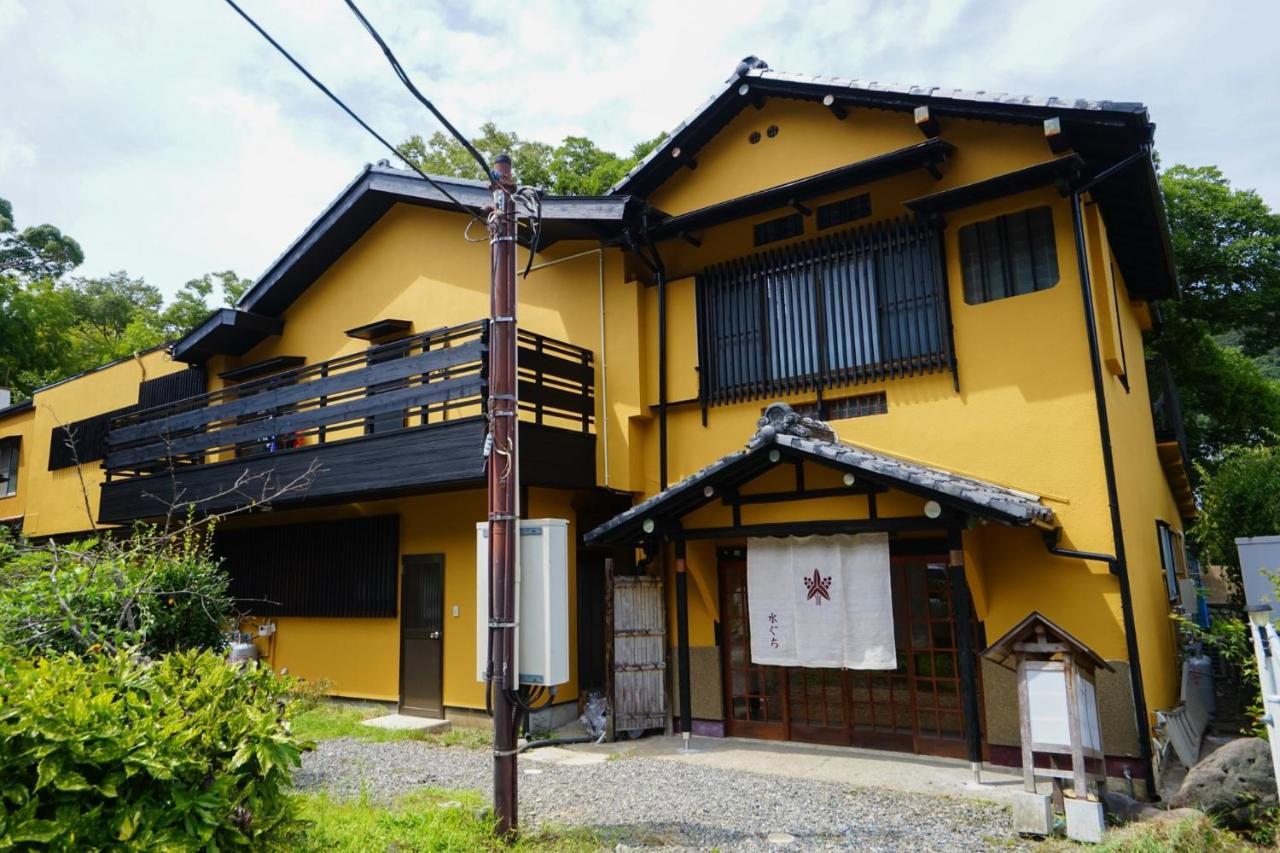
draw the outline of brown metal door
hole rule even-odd
[[[725,706],[726,735],[779,740],[788,738],[786,691],[786,668],[756,665],[751,662],[746,567],[744,562],[722,560],[719,564],[723,643],[722,660]]]
[[[440,718],[444,718],[442,680],[444,605],[443,586],[444,556],[437,554],[427,555],[408,555],[404,557],[401,587],[401,645],[400,712],[404,714]]]

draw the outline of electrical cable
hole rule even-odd
[[[345,0],[348,6],[369,34],[379,46],[399,79],[417,100],[422,103],[479,164],[486,178],[492,178],[491,167],[480,153],[414,85],[388,45],[352,0]]]
[[[328,97],[351,118],[453,204],[483,224],[488,224],[477,210],[465,204],[458,199],[370,126],[326,86],[312,74],[233,0],[224,1],[248,23],[270,44],[315,86]],[[452,126],[445,122],[452,131]]]

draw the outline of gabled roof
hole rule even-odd
[[[826,424],[799,416],[785,403],[773,403],[767,409],[746,449],[729,454],[588,532],[585,537],[587,544],[609,544],[636,541],[644,537],[643,524],[646,519],[677,519],[718,498],[715,486],[731,483],[737,485],[755,477],[777,464],[786,464],[797,459],[810,460],[853,473],[859,480],[923,496],[959,512],[1011,525],[1048,527],[1056,525],[1054,512],[1034,495],[932,466],[928,466],[838,440]],[[770,458],[772,450],[783,450],[775,460]]]
[[[233,347],[249,339],[239,334],[227,334],[246,325],[263,325],[252,317],[276,320],[296,298],[398,202],[456,212],[457,208],[439,190],[412,172],[391,167],[384,162],[366,167],[271,265],[244,295],[234,310],[242,317],[219,311],[174,345],[182,360],[195,361],[226,350],[220,349],[222,337]],[[542,196],[542,225],[539,242],[540,251],[560,240],[610,241],[618,236],[626,219],[639,208],[627,195],[603,196]],[[479,209],[492,203],[492,195],[483,181],[437,176],[433,179],[466,205]]]
[[[1114,672],[1113,667],[1085,643],[1037,611],[1032,611],[980,654],[997,664],[1016,671],[1017,644],[1027,642],[1037,642],[1042,634],[1048,642],[1063,645],[1091,668],[1099,668]]]
[[[927,86],[889,84],[858,79],[804,75],[774,71],[754,57],[747,57],[717,93],[678,126],[610,191],[645,198],[676,172],[741,111],[761,97],[775,97],[823,102],[829,95],[835,108],[859,107],[908,112],[927,106],[932,119],[943,119],[942,138],[947,118],[965,118],[1036,126],[1053,117],[1060,120],[1063,134],[1086,164],[1080,180],[1089,179],[1138,151],[1151,149],[1154,128],[1143,103],[1028,96]],[[1151,299],[1176,296],[1176,281],[1163,202],[1152,158],[1146,155],[1090,190],[1099,205],[1126,283],[1135,297]]]

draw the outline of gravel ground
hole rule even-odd
[[[1008,813],[1000,807],[973,801],[892,792],[703,767],[638,756],[581,765],[521,761],[520,810],[522,824],[584,825],[615,832],[627,848],[664,846],[669,849],[800,850],[851,848],[862,850],[973,850],[1007,848],[1015,838]],[[302,790],[325,790],[337,797],[358,796],[362,791],[376,799],[389,799],[420,786],[491,791],[491,756],[487,751],[433,746],[413,741],[370,742],[342,739],[321,742],[315,752],[306,755],[294,782]],[[782,848],[770,842],[770,833],[785,833],[795,839]]]

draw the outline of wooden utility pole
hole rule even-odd
[[[521,711],[513,700],[519,689],[515,636],[518,603],[516,599],[516,550],[518,546],[517,368],[515,183],[510,158],[504,154],[494,159],[491,177],[493,208],[489,221],[491,252],[491,311],[489,331],[488,413],[492,442],[487,466],[490,592],[490,682],[485,689],[493,689],[494,746],[494,802],[500,836],[512,836],[518,828],[516,734]]]

